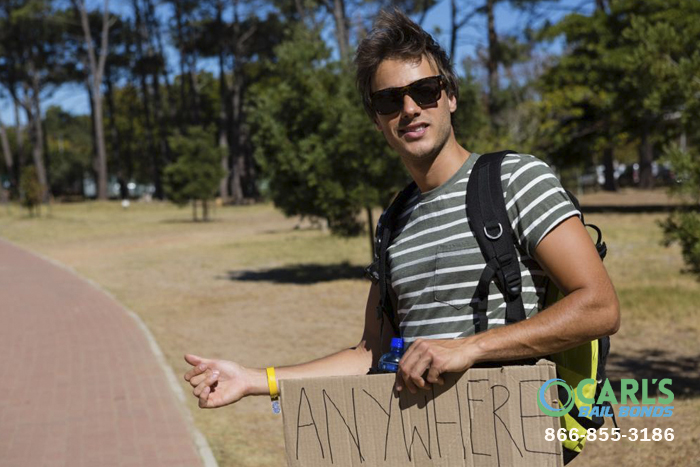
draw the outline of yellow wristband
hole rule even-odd
[[[266,370],[268,380],[268,384],[270,392],[270,396],[272,401],[272,409],[274,414],[280,414],[279,393],[274,367],[267,367]]]

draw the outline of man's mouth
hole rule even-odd
[[[425,132],[429,124],[422,123],[410,125],[399,130],[399,136],[405,136],[409,138],[417,138],[422,136]]]

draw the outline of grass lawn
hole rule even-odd
[[[189,210],[158,203],[133,203],[126,211],[117,203],[80,203],[53,206],[49,215],[31,220],[20,208],[0,206],[0,236],[67,265],[109,290],[126,306],[138,313],[153,333],[175,372],[181,376],[188,367],[181,356],[187,352],[209,357],[231,359],[248,366],[284,365],[310,359],[356,344],[360,338],[368,283],[357,278],[369,259],[368,237],[344,240],[315,229],[295,229],[298,219],[286,219],[269,205],[218,208],[211,223],[191,223]],[[609,366],[610,378],[672,378],[676,400],[673,418],[618,419],[622,428],[674,428],[677,438],[672,442],[590,442],[583,463],[591,466],[686,465],[700,465],[697,445],[700,440],[700,351],[698,346],[700,289],[696,280],[679,272],[683,266],[678,247],[660,247],[661,233],[656,223],[663,215],[604,215],[586,216],[602,228],[610,251],[606,263],[622,303],[623,321],[621,330],[613,339],[613,353]],[[247,398],[232,406],[212,411],[200,411],[193,396],[188,404],[199,427],[207,437],[221,466],[279,466],[285,464],[281,417],[272,416],[267,398]]]

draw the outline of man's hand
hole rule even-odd
[[[400,361],[396,381],[396,390],[401,391],[405,386],[414,395],[419,388],[430,389],[430,383],[444,384],[444,380],[439,375],[446,372],[459,372],[467,370],[477,362],[477,348],[471,344],[469,338],[461,339],[417,339],[408,349]],[[427,370],[427,375],[424,380],[423,376]]]
[[[248,370],[234,362],[222,360],[214,360],[202,358],[187,353],[185,360],[194,367],[184,374],[184,379],[190,383],[194,389],[193,394],[199,398],[199,408],[218,408],[236,402],[246,395],[250,382],[250,376]]]

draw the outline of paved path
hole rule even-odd
[[[166,376],[141,329],[125,309],[112,299],[72,273],[18,248],[0,239],[0,369],[0,467],[66,466],[75,467],[140,466],[201,466],[202,462],[181,405],[168,384]]]

